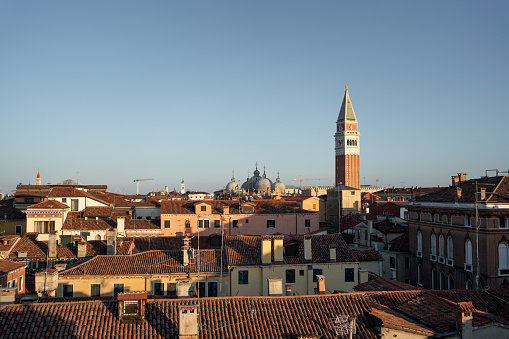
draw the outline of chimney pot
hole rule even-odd
[[[262,235],[261,238],[262,246],[261,250],[261,254],[262,264],[270,264],[272,261],[272,237],[269,235]]]
[[[322,275],[318,275],[316,276],[317,288],[317,294],[325,294],[325,277]]]

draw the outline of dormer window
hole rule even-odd
[[[141,323],[142,319],[144,319],[145,313],[145,306],[147,298],[147,292],[127,292],[125,293],[118,293],[117,297],[118,303],[118,313],[121,323]]]
[[[206,206],[201,206],[201,210],[202,212],[206,212]]]
[[[138,315],[140,314],[140,310],[141,302],[138,300],[128,300],[124,301],[124,315]]]
[[[300,254],[299,249],[299,244],[290,244],[286,246],[285,247],[285,256],[297,256]]]

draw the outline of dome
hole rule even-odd
[[[276,184],[275,182],[273,188],[274,193],[281,195],[284,195],[285,193],[286,187],[284,183],[282,183],[279,177],[279,173],[278,176],[276,180]]]
[[[237,192],[241,190],[240,184],[235,181],[234,173],[234,171],[230,182],[226,185],[225,190],[228,191],[232,191]]]
[[[270,180],[267,178],[266,177],[265,173],[264,173],[262,178],[257,181],[256,185],[256,189],[259,191],[267,192],[268,191],[270,192],[272,188],[272,184]]]

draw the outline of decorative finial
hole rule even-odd
[[[257,168],[258,163],[256,162],[255,166],[257,167],[255,169],[257,170]]]
[[[348,90],[348,85],[346,85],[346,90]]]

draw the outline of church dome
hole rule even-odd
[[[281,195],[284,195],[285,193],[286,187],[284,183],[282,183],[279,177],[279,173],[275,183],[274,184],[273,189],[274,193]]]
[[[234,173],[233,175],[230,182],[227,184],[225,189],[226,191],[230,191],[237,192],[241,190],[240,184],[235,181]]]
[[[272,184],[270,180],[267,178],[266,177],[265,173],[264,173],[262,178],[257,181],[256,185],[256,189],[259,191],[265,192],[269,191],[270,192],[272,188]]]

